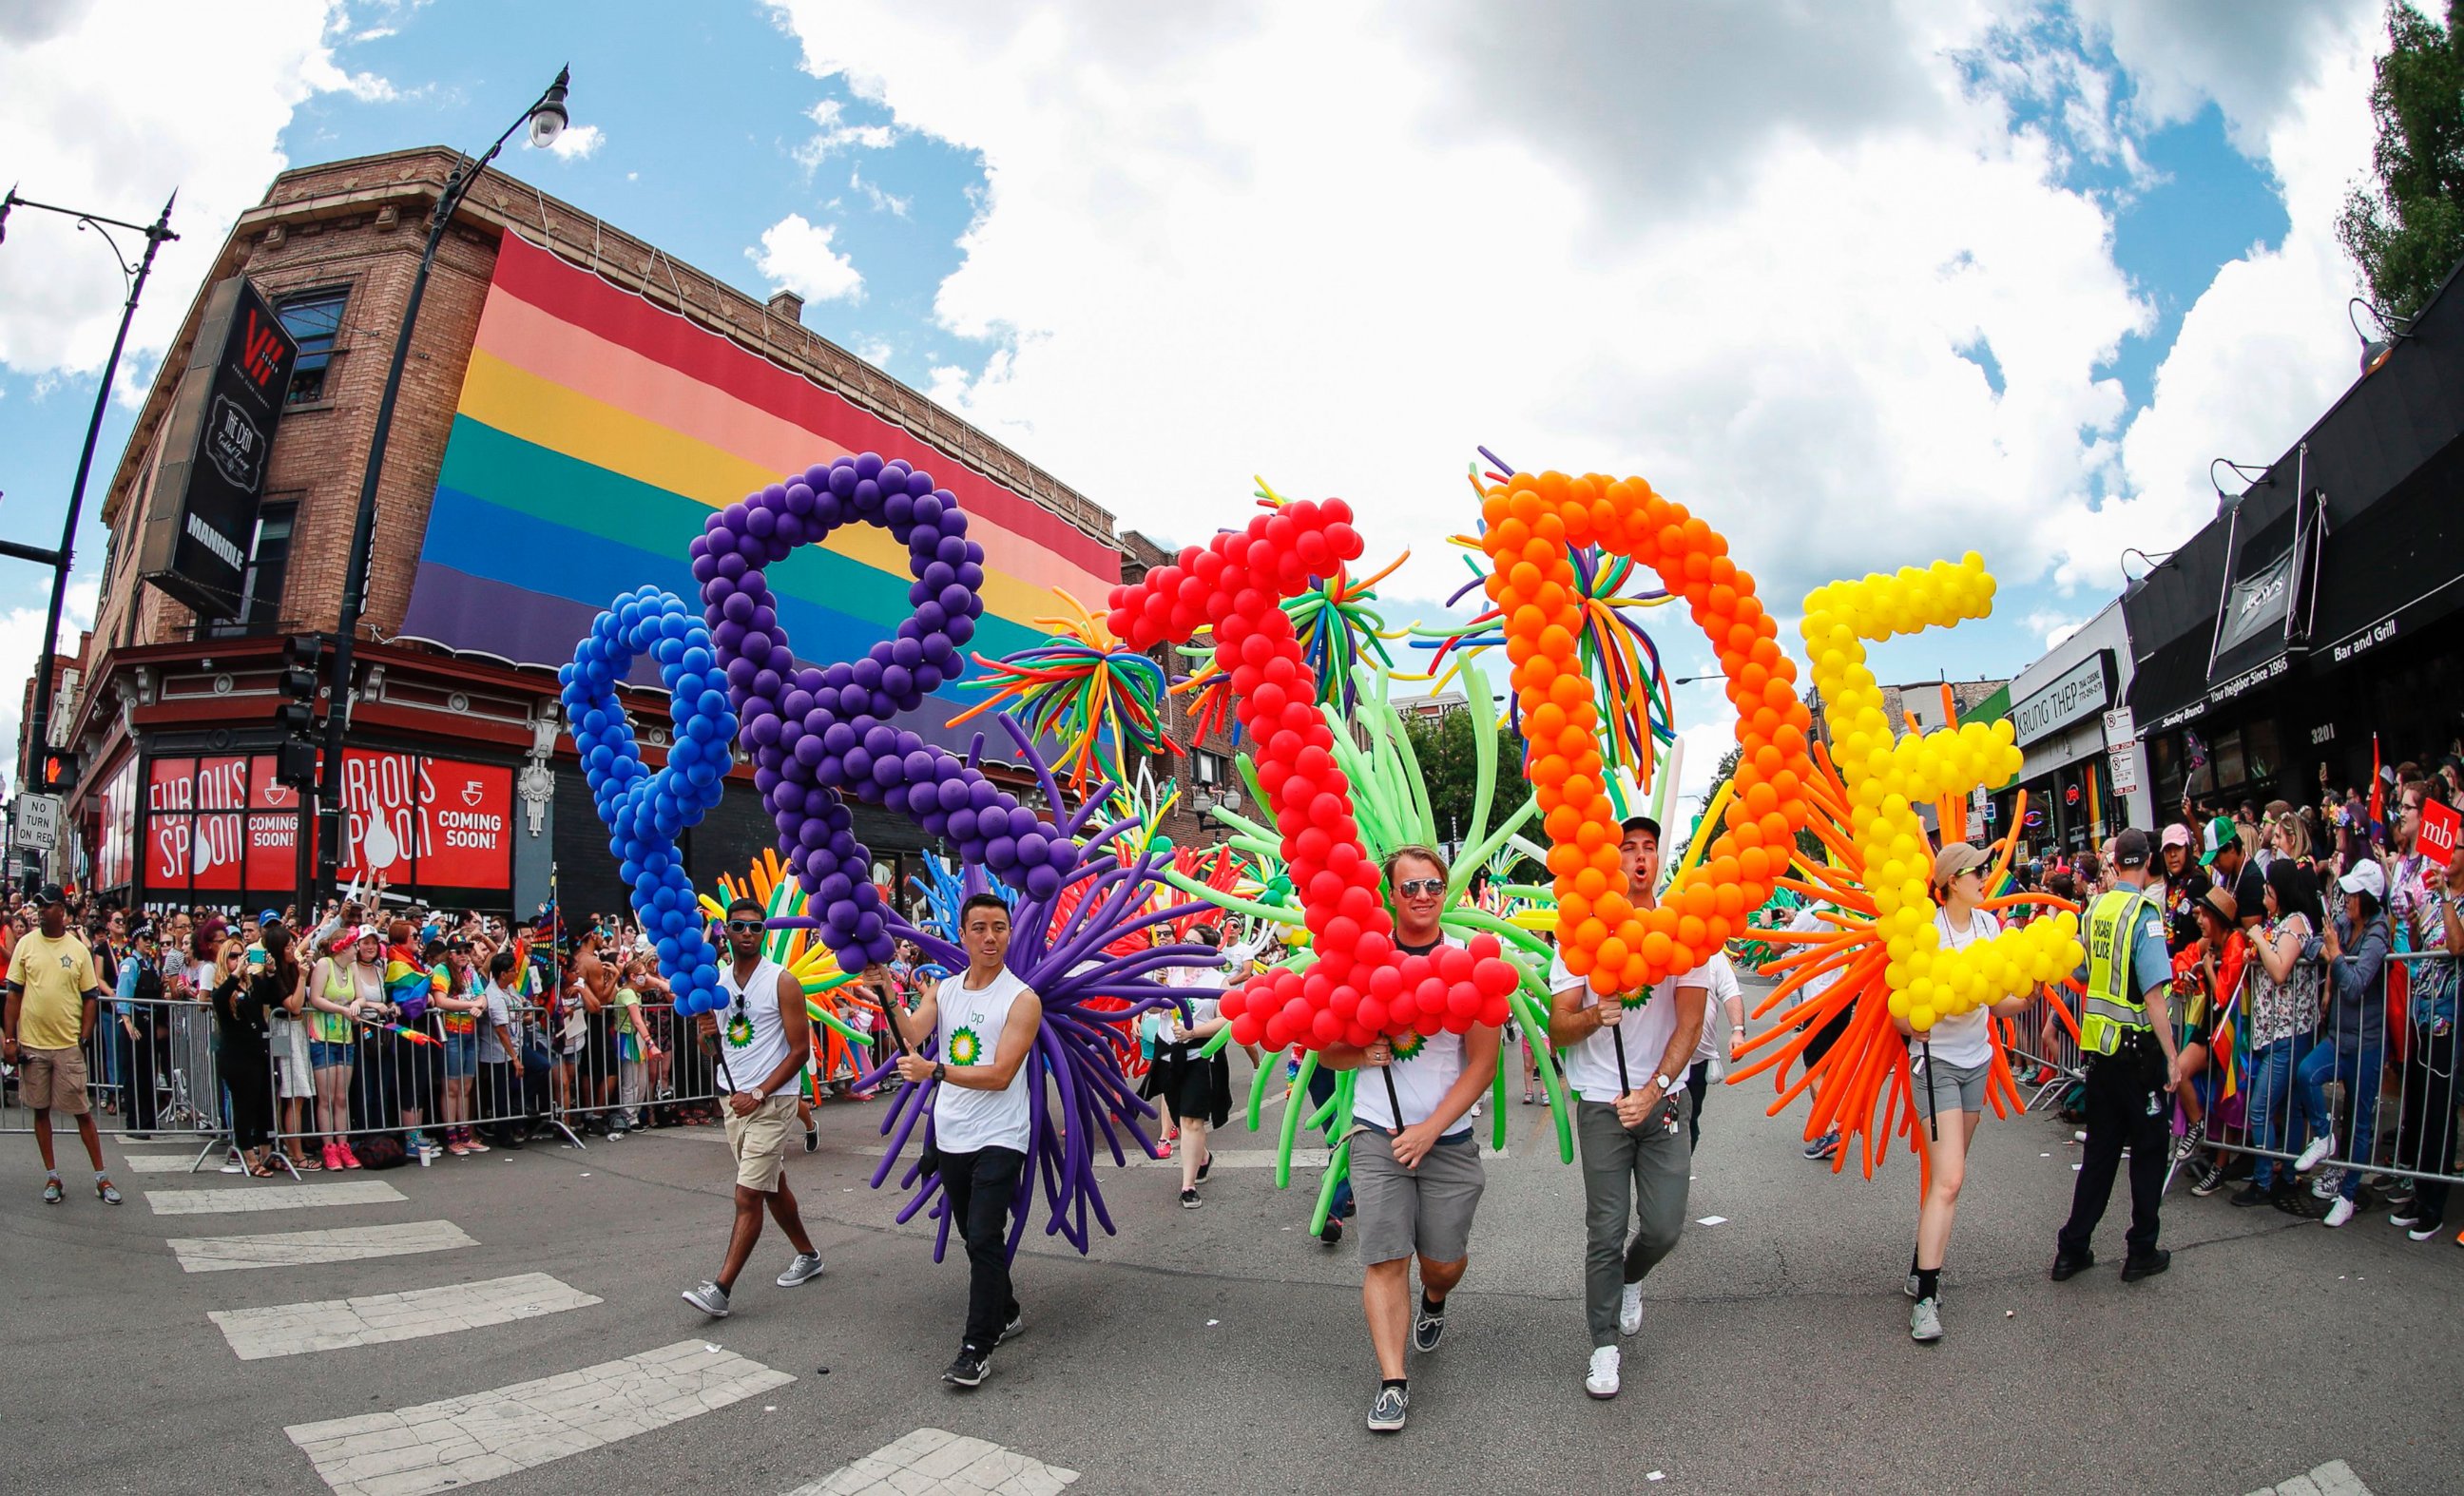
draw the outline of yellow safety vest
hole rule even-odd
[[[2142,909],[2156,907],[2144,890],[2119,889],[2101,895],[2091,907],[2086,927],[2089,977],[2079,1037],[2084,1052],[2110,1056],[2118,1051],[2126,1033],[2152,1031],[2138,983],[2129,979],[2132,950],[2136,942],[2136,922]]]

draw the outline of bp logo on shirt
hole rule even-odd
[[[1390,1039],[1390,1049],[1395,1062],[1401,1063],[1413,1060],[1427,1047],[1428,1039],[1426,1035],[1414,1032]]]
[[[747,1015],[739,1013],[731,1019],[726,1030],[726,1040],[731,1046],[740,1048],[749,1045],[754,1035],[753,1027]]]
[[[960,1066],[972,1066],[979,1063],[981,1051],[980,1038],[972,1027],[962,1025],[953,1031],[948,1047],[948,1063]]]

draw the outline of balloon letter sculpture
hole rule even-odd
[[[1558,903],[1560,951],[1571,972],[1595,977],[1604,990],[1635,994],[1665,975],[1685,973],[1718,950],[1771,894],[1808,814],[1808,710],[1795,694],[1793,667],[1776,646],[1776,625],[1756,598],[1751,578],[1727,558],[1726,539],[1639,480],[1550,473],[1521,473],[1485,492],[1483,546],[1492,561],[1486,591],[1502,616],[1526,741],[1526,770],[1542,813]],[[1568,550],[1595,545],[1656,570],[1669,590],[1682,596],[1718,656],[1735,711],[1740,758],[1731,780],[1735,810],[1703,860],[1677,878],[1657,909],[1634,909],[1618,862],[1619,825],[1603,778],[1597,708],[1576,643],[1582,632],[1582,597]]]
[[[713,515],[690,549],[708,625],[756,766],[756,782],[821,924],[821,936],[847,971],[891,959],[895,946],[843,796],[907,813],[931,835],[950,839],[963,863],[983,865],[1003,882],[1048,900],[1079,858],[1079,847],[958,758],[887,720],[916,706],[964,667],[961,653],[982,610],[983,554],[954,496],[904,462],[867,453],[813,468]],[[820,669],[796,667],[762,569],[849,521],[880,524],[910,550],[912,615],[863,658]]]
[[[1802,630],[1813,672],[1830,713],[1840,778],[1851,796],[1852,835],[1863,859],[1880,938],[1887,943],[1888,1011],[1922,1035],[1943,1018],[1956,1016],[2068,977],[2081,958],[2076,914],[2065,912],[1956,950],[1940,950],[1926,836],[1911,806],[1964,796],[1978,784],[2002,783],[2019,770],[2021,757],[2007,720],[1894,737],[1861,644],[1989,615],[1995,583],[1972,551],[1961,561],[1832,583],[1807,596]]]
[[[1347,504],[1293,502],[1155,569],[1136,586],[1114,589],[1108,627],[1137,650],[1186,641],[1203,625],[1211,625],[1243,727],[1257,746],[1258,781],[1269,803],[1318,957],[1306,975],[1285,968],[1259,975],[1225,994],[1221,1006],[1237,1043],[1317,1048],[1337,1042],[1365,1046],[1381,1034],[1467,1030],[1473,1023],[1502,1023],[1517,976],[1490,935],[1477,937],[1470,951],[1448,947],[1426,957],[1401,955],[1379,889],[1379,872],[1361,844],[1346,780],[1290,620],[1280,605],[1363,551]]]
[[[716,954],[706,940],[695,890],[674,851],[679,831],[697,824],[721,798],[737,725],[706,631],[681,600],[656,587],[645,586],[618,598],[576,646],[574,660],[560,670],[562,699],[589,788],[645,931],[652,935],[680,1014],[712,1011],[720,1004]],[[615,689],[637,654],[651,652],[671,693],[674,739],[665,766],[654,775],[647,768]]]

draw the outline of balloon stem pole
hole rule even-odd
[[[1620,1085],[1620,1094],[1630,1093],[1634,1089],[1628,1071],[1628,1064],[1621,1035],[1621,1025],[1612,1024],[1610,1028]],[[1619,998],[1612,997],[1606,1001],[1622,1001]]]
[[[1939,1142],[1939,1097],[1934,1086],[1934,1074],[1930,1052],[1930,1044],[1928,1038],[1921,1042],[1925,1074],[1925,1079],[1928,1100],[1932,1103],[1929,1107],[1928,1129],[1930,1141]]]
[[[1399,1099],[1393,1078],[1390,1060],[1389,1065],[1378,1067],[1389,1097],[1391,1112],[1394,1124],[1393,1133],[1398,1133],[1403,1128]]]

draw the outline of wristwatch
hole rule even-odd
[[[1684,1072],[1681,1071],[1675,1076],[1658,1074],[1654,1076],[1661,1085],[1663,1100],[1684,1086]]]
[[[944,1081],[946,1077],[947,1067],[945,1063],[935,1061],[933,1071],[933,1079],[937,1082]]]

